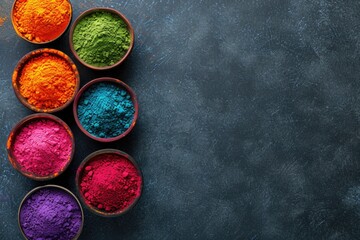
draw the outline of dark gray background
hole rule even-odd
[[[96,77],[109,76],[121,79],[130,85],[138,95],[140,107],[139,121],[132,134],[119,142],[111,144],[100,144],[85,137],[74,123],[71,108],[57,114],[70,125],[76,137],[76,152],[74,161],[64,175],[48,183],[56,183],[75,191],[74,178],[76,169],[83,158],[95,150],[111,147],[126,151],[137,160],[143,172],[145,182],[143,194],[137,206],[125,216],[113,219],[105,219],[94,215],[85,210],[85,225],[81,239],[261,239],[360,239],[360,129],[360,2],[356,0],[341,1],[319,0],[236,0],[178,1],[174,0],[150,1],[86,1],[73,1],[75,19],[82,11],[95,6],[113,7],[125,14],[134,26],[136,37],[135,48],[127,62],[114,71],[94,72],[76,62],[81,74],[81,85]],[[2,0],[0,4],[0,17],[8,17],[0,29],[0,115],[1,119],[0,212],[0,239],[22,239],[17,224],[17,208],[23,196],[34,187],[42,184],[27,179],[14,170],[8,162],[5,150],[5,142],[11,129],[17,121],[31,113],[17,101],[11,86],[11,74],[18,60],[25,54],[39,46],[31,45],[15,35],[9,17],[12,1]],[[45,45],[70,53],[67,34],[53,44]]]

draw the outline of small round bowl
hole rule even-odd
[[[33,111],[37,112],[41,112],[52,113],[60,111],[69,106],[74,99],[76,94],[80,87],[80,76],[76,66],[72,60],[64,53],[58,50],[46,48],[35,50],[25,55],[18,63],[13,73],[12,78],[12,84],[15,94],[19,100],[24,106]],[[38,108],[30,104],[27,99],[22,96],[20,92],[20,88],[19,79],[22,73],[23,68],[29,61],[43,54],[47,54],[62,58],[67,62],[73,71],[76,79],[74,92],[71,98],[63,105],[56,108],[48,109],[44,109]]]
[[[77,197],[69,190],[63,187],[62,186],[49,184],[49,185],[40,186],[35,188],[28,192],[22,200],[18,209],[18,226],[22,234],[25,239],[28,239],[25,234],[21,226],[20,217],[22,207],[25,201],[34,193],[39,190],[46,188],[57,188],[64,191],[70,195],[71,195],[78,205],[81,212],[81,219],[82,217],[81,225],[77,234],[72,240],[74,240],[78,239],[82,232],[84,223],[84,215],[82,207]]]
[[[28,42],[40,45],[50,43],[58,39],[59,38],[66,32],[70,25],[72,19],[73,11],[72,5],[70,0],[67,0],[67,1],[70,5],[70,16],[67,24],[66,25],[66,26],[62,32],[60,32],[58,36],[48,41],[36,41],[36,39],[32,40],[31,40],[27,38],[18,30],[16,22],[14,18],[14,15],[16,3],[20,0],[14,0],[11,11],[11,21],[14,29],[17,35]],[[51,28],[48,29],[49,33],[50,32],[54,30]],[[35,22],[34,24],[36,24]]]
[[[63,121],[59,118],[53,115],[44,113],[33,114],[28,116],[24,118],[13,128],[8,137],[6,146],[7,150],[8,158],[12,166],[19,172],[23,175],[33,180],[40,181],[44,181],[52,179],[58,176],[64,172],[67,168],[71,162],[73,158],[75,150],[75,143],[73,134],[69,126]],[[13,145],[16,137],[19,133],[22,128],[32,121],[40,120],[42,119],[51,120],[59,124],[65,128],[71,139],[72,147],[71,153],[69,158],[67,162],[64,167],[60,171],[48,176],[39,176],[25,170],[23,168],[18,162],[14,156],[13,151]]]
[[[142,173],[139,167],[134,159],[128,154],[119,150],[115,149],[102,149],[104,150],[99,150],[88,155],[82,162],[77,170],[76,177],[76,185],[77,191],[80,197],[81,202],[85,205],[87,209],[96,214],[103,217],[117,217],[125,214],[129,211],[136,205],[142,194],[142,192],[144,181]],[[135,166],[142,181],[140,187],[140,193],[138,197],[134,199],[134,200],[128,207],[117,212],[109,213],[110,212],[101,211],[98,209],[86,203],[85,198],[80,189],[80,178],[87,164],[91,161],[96,157],[105,154],[115,154],[120,156],[123,157],[128,160]]]
[[[116,10],[111,8],[102,8],[98,7],[100,8],[92,8],[82,13],[75,21],[72,25],[70,29],[69,39],[70,47],[71,50],[76,59],[82,64],[87,67],[94,70],[106,70],[114,68],[118,66],[126,60],[126,59],[130,54],[133,48],[134,44],[134,30],[130,22],[129,21],[123,14]],[[73,43],[73,35],[75,28],[80,21],[86,16],[90,14],[99,11],[103,11],[112,13],[120,17],[127,26],[128,29],[130,33],[130,45],[128,50],[124,56],[116,63],[110,66],[106,66],[102,67],[94,66],[87,63],[80,58],[74,48]]]
[[[81,88],[77,95],[76,95],[73,106],[73,112],[75,120],[78,126],[83,133],[87,136],[97,141],[102,142],[111,142],[116,141],[126,136],[134,127],[136,123],[138,116],[139,109],[137,97],[136,97],[135,93],[128,85],[121,81],[117,79],[108,77],[104,77],[102,78],[98,78],[93,80],[89,82]],[[135,109],[133,120],[130,126],[126,131],[119,135],[115,137],[109,138],[103,138],[97,137],[88,132],[82,125],[78,117],[78,113],[77,111],[79,100],[80,100],[82,95],[88,88],[97,83],[113,83],[118,85],[129,93]]]

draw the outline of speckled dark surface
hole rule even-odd
[[[143,196],[134,210],[120,218],[106,219],[93,215],[86,210],[86,221],[81,239],[244,239],[248,240],[263,239],[337,239],[341,240],[360,239],[360,67],[360,2],[356,0],[341,1],[305,0],[171,1],[82,1],[74,1],[74,18],[82,11],[94,6],[114,7],[125,14],[134,25],[136,37],[135,49],[126,63],[114,71],[93,72],[77,64],[81,73],[81,85],[96,77],[105,76],[117,77],[128,83],[138,95],[140,107],[139,121],[132,134],[119,142],[111,144],[99,144],[85,137],[76,126],[70,108],[58,114],[70,125],[76,136],[76,150],[75,159],[66,173],[56,180],[50,182],[75,190],[74,178],[76,168],[86,155],[98,149],[113,147],[126,151],[138,161],[145,179]],[[12,169],[6,157],[5,144],[9,132],[16,122],[31,112],[18,102],[11,87],[11,74],[17,62],[24,54],[37,47],[18,38],[13,31],[9,17],[11,0],[2,0],[0,4],[0,17],[8,18],[0,28],[0,109],[1,125],[0,140],[2,144],[0,168],[0,239],[22,239],[16,223],[17,209],[22,197],[34,187],[42,184],[27,179]],[[68,39],[66,35],[54,43],[47,45],[69,53]]]

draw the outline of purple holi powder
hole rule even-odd
[[[36,191],[29,196],[24,202],[20,211],[20,225],[26,237],[30,240],[71,240],[77,235],[82,225],[82,213],[77,201],[69,193],[64,190],[53,187],[48,188],[43,188]]]

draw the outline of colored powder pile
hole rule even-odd
[[[141,192],[142,179],[136,167],[128,160],[118,155],[106,153],[96,156],[85,165],[81,175],[80,176],[80,191],[85,198],[85,202],[99,210],[109,212],[111,213],[118,212],[125,209],[129,206],[140,196]]]
[[[3,26],[4,22],[6,21],[6,17],[0,17],[0,27]]]
[[[53,187],[46,188],[42,188],[32,193],[24,202],[20,211],[20,225],[27,239],[32,240],[72,240],[77,235],[81,228],[82,224],[82,213],[79,204],[74,198],[74,197],[64,190]]]
[[[128,92],[115,84],[109,83],[96,83],[88,88],[81,96],[77,109],[78,117],[81,124],[85,130],[95,137],[106,138],[116,137],[126,131],[130,126],[133,120],[135,111],[134,105]]]
[[[73,40],[74,48],[78,56],[85,62],[91,65],[99,67],[110,66],[121,60],[128,50],[130,46],[130,33],[125,22],[118,16],[112,13],[101,11],[94,12],[84,17],[76,26],[73,33]]]
[[[40,43],[53,40],[60,36],[66,29],[70,21],[72,13],[71,5],[68,0],[17,0],[15,3],[13,12],[14,26],[17,31],[28,40]]]
[[[74,71],[74,67],[62,57],[44,52],[28,61],[19,74],[19,84],[20,94],[27,99],[28,103],[39,109],[54,109],[60,107],[69,101],[75,93],[76,83],[76,75]]]
[[[14,157],[22,169],[37,176],[49,176],[59,172],[64,169],[64,168],[70,159],[72,150],[72,141],[70,135],[64,127],[58,123],[49,119],[38,119],[29,122],[20,129],[18,133],[14,138],[11,149]]]

